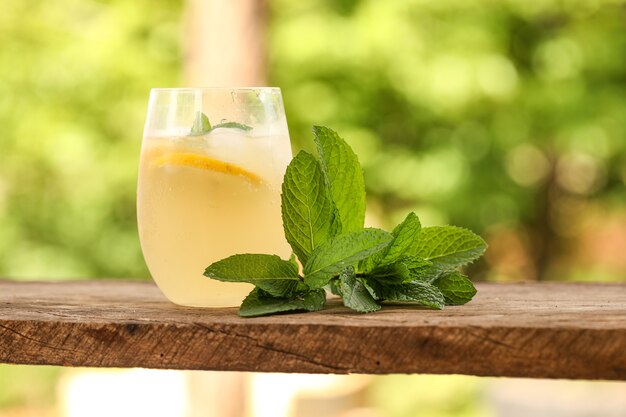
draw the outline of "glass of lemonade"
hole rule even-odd
[[[153,89],[151,93],[140,158],[137,204],[139,232],[143,254],[153,279],[168,299],[179,305],[208,307],[237,306],[253,287],[249,284],[219,282],[203,276],[204,269],[213,262],[237,253],[268,253],[287,258],[291,252],[283,234],[280,204],[280,191],[284,173],[292,155],[280,88],[225,88]]]

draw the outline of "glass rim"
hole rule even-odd
[[[212,91],[217,92],[223,92],[227,91],[236,92],[267,91],[274,92],[279,92],[281,91],[280,87],[262,86],[260,87],[183,87],[179,88],[175,87],[169,87],[161,88],[163,87],[153,88],[150,89],[151,92],[208,92]]]

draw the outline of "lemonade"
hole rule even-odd
[[[144,256],[153,278],[165,295],[176,304],[191,306],[237,306],[253,287],[248,284],[223,283],[203,276],[204,269],[213,262],[237,253],[269,253],[288,258],[291,252],[283,234],[280,204],[280,192],[283,175],[292,155],[285,122],[270,135],[259,135],[254,129],[248,132],[233,128],[219,128],[200,136],[190,136],[187,131],[174,135],[162,134],[146,131],[141,151],[138,188],[138,209],[139,233]]]

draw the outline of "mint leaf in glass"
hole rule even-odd
[[[237,129],[245,131],[249,131],[252,130],[252,127],[241,123],[235,122],[222,122],[211,127],[209,131],[211,131],[220,128],[226,128]]]
[[[196,112],[195,118],[189,134],[191,136],[200,136],[205,135],[216,129],[221,128],[226,128],[237,129],[245,131],[249,131],[252,130],[252,127],[241,123],[228,121],[217,124],[212,126],[207,115],[202,112]]]
[[[335,214],[335,208],[326,182],[319,163],[311,154],[302,151],[293,158],[286,171],[282,185],[281,206],[284,232],[287,240],[294,252],[302,263],[306,263],[314,250],[336,234],[339,226]]]
[[[335,204],[341,220],[342,232],[345,233],[359,230],[363,228],[365,212],[365,190],[362,170],[356,155],[346,142],[334,130],[320,126],[314,126],[313,131],[324,176],[330,187],[332,198]]]
[[[208,117],[202,112],[196,112],[196,114],[190,133],[191,136],[199,136],[204,135],[211,131],[212,127]]]

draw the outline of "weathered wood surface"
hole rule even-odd
[[[134,367],[276,372],[351,373],[437,373],[525,377],[626,380],[626,284],[543,283],[539,284],[480,284],[476,299],[465,306],[436,311],[403,306],[387,306],[380,312],[364,315],[351,312],[332,300],[330,308],[318,313],[297,314],[248,319],[237,317],[235,308],[207,309],[184,308],[169,304],[152,283],[109,281],[46,283],[23,283],[0,281],[0,362],[103,367]]]

